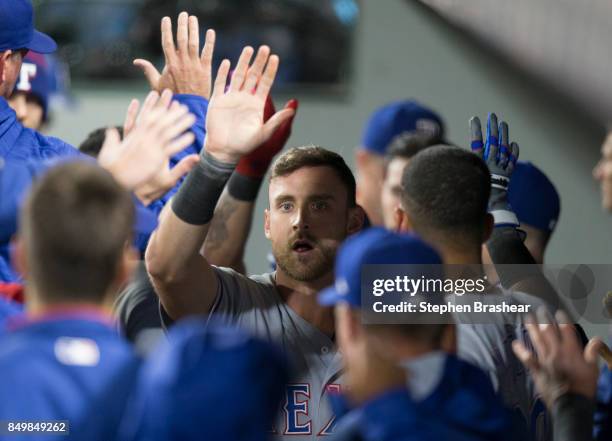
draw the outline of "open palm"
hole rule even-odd
[[[264,124],[264,111],[266,99],[273,83],[278,67],[278,56],[270,55],[268,46],[261,46],[250,69],[249,63],[254,51],[251,47],[246,47],[241,54],[227,91],[225,91],[230,65],[229,60],[224,60],[220,65],[208,109],[206,123],[207,134],[205,150],[223,162],[237,162],[241,156],[249,153],[270,138],[277,127],[293,115],[294,109],[284,109],[274,115]]]

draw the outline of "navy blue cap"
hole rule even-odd
[[[434,249],[415,235],[394,233],[380,227],[373,227],[352,236],[343,243],[338,252],[335,264],[335,285],[320,292],[318,300],[321,305],[329,306],[344,302],[356,307],[361,307],[361,274],[363,265],[411,265],[402,273],[408,276],[412,275],[416,277],[426,276],[433,278],[443,278],[442,259]]]
[[[23,49],[28,49],[42,54],[54,52],[57,48],[55,41],[49,36],[34,29],[33,21],[34,17],[32,5],[29,0],[6,0],[0,2],[0,51]]]
[[[444,137],[444,124],[440,116],[430,109],[413,100],[406,100],[390,103],[376,110],[371,116],[365,128],[361,144],[364,149],[383,156],[395,138],[408,132],[421,131]]]
[[[148,361],[143,368],[132,410],[124,435],[136,435],[137,439],[160,440],[178,439],[185,440],[265,440],[279,410],[288,374],[286,361],[279,349],[267,342],[256,339],[236,329],[215,322],[192,318],[177,323],[168,333],[168,340]]]
[[[19,78],[15,86],[15,92],[22,92],[26,94],[35,96],[39,100],[43,110],[43,118],[47,120],[48,107],[50,91],[52,80],[52,75],[49,64],[44,55],[34,52],[29,52],[23,60]]]
[[[553,232],[560,216],[560,197],[554,185],[542,171],[530,162],[518,161],[512,174],[508,190],[508,198],[511,206],[521,224],[526,224],[549,233]]]

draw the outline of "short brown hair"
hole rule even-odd
[[[410,159],[418,153],[426,148],[440,144],[443,142],[439,133],[432,133],[424,131],[409,131],[411,132],[406,132],[394,138],[385,155],[385,168],[387,168],[390,162],[397,157],[405,159]]]
[[[304,146],[292,148],[277,158],[272,166],[272,171],[270,177],[270,181],[276,177],[288,175],[301,168],[306,167],[327,166],[332,168],[340,179],[345,185],[348,197],[348,206],[352,207],[356,206],[356,182],[352,172],[342,157],[336,153],[319,146]]]
[[[93,163],[82,161],[76,161],[56,166],[46,173],[33,187],[22,210],[20,222],[20,233],[24,238],[28,267],[29,282],[37,287],[37,294],[43,302],[74,301],[89,301],[97,303],[102,301],[117,274],[121,257],[131,233],[134,216],[134,207],[130,194],[117,184],[110,174]]]

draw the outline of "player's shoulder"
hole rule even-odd
[[[212,267],[220,281],[223,285],[230,284],[237,285],[242,289],[249,291],[269,291],[276,292],[275,275],[274,273],[266,273],[259,275],[251,275],[247,276],[230,268],[213,266]]]
[[[40,151],[40,158],[67,157],[79,157],[83,155],[78,149],[62,140],[58,138],[44,135],[39,132],[32,130],[33,134],[37,141]]]
[[[504,288],[498,285],[498,289],[502,296],[507,299],[518,304],[530,304],[536,307],[540,306],[545,305],[545,302],[541,299],[531,294],[521,291],[513,290]]]
[[[271,307],[279,305],[283,303],[282,299],[276,287],[274,274],[267,274],[247,276],[232,269],[213,266],[215,272],[218,280],[218,287],[216,305],[213,309],[217,313],[229,313],[230,315],[249,314],[255,313],[259,314],[263,313],[267,314]]]
[[[44,322],[20,325],[8,330],[0,335],[0,364],[8,360],[21,359],[21,360],[55,358],[65,349],[75,352],[96,354],[99,359],[131,359],[136,357],[129,343],[123,338],[109,325],[95,321],[81,320],[55,320]]]

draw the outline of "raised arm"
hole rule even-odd
[[[189,314],[209,312],[214,302],[217,290],[217,279],[208,261],[199,252],[206,239],[215,208],[223,189],[241,157],[249,153],[268,139],[281,124],[293,115],[293,109],[284,109],[276,113],[266,123],[263,118],[265,102],[275,78],[279,61],[277,56],[271,55],[268,46],[261,46],[251,67],[248,67],[254,51],[250,46],[244,49],[237,64],[227,92],[224,92],[230,65],[229,60],[224,60],[220,65],[209,106],[206,121],[207,138],[197,165],[190,173],[169,206],[162,213],[159,227],[152,237],[146,253],[147,269],[166,312],[175,320]]]
[[[175,94],[173,99],[186,106],[196,118],[191,130],[194,135],[193,143],[171,157],[166,167],[169,171],[150,187],[141,188],[138,195],[144,203],[156,201],[151,208],[158,213],[165,204],[176,192],[186,174],[196,162],[203,145],[205,134],[204,126],[206,113],[211,91],[212,75],[212,63],[216,33],[210,29],[206,32],[204,45],[200,52],[200,30],[197,17],[182,12],[178,17],[175,45],[171,19],[165,16],[161,22],[161,44],[165,58],[165,65],[160,73],[149,60],[135,59],[134,64],[142,70],[152,90],[159,93],[166,88]],[[128,134],[135,121],[135,114],[128,114],[123,131]]]
[[[553,310],[562,309],[566,310],[566,307],[556,291],[539,269],[529,251],[524,244],[519,229],[519,222],[508,201],[507,191],[519,154],[519,145],[514,142],[510,143],[508,123],[502,121],[498,123],[497,116],[492,112],[487,121],[486,141],[483,141],[480,119],[474,116],[470,121],[471,143],[472,151],[478,155],[486,162],[491,174],[491,193],[489,201],[489,212],[494,216],[494,228],[491,236],[485,245],[495,266],[501,283],[505,288],[528,293],[545,301]]]
[[[558,312],[556,321],[549,318],[545,310],[538,310],[538,325],[533,317],[529,317],[527,327],[533,348],[533,352],[519,340],[513,342],[513,349],[516,355],[529,370],[534,382],[546,405],[552,414],[554,441],[592,441],[593,414],[595,406],[594,399],[596,391],[598,374],[598,353],[604,346],[603,342],[597,338],[591,340],[584,350],[577,338],[574,327],[568,317],[563,312]]]
[[[245,275],[244,251],[251,227],[256,199],[268,168],[274,157],[285,145],[290,136],[294,115],[280,125],[269,139],[252,152],[242,157],[229,180],[216,208],[202,252],[206,259],[211,263],[217,266],[229,267]],[[268,96],[264,112],[264,122],[270,119],[276,112],[272,99]],[[298,102],[294,98],[286,104],[285,108],[297,111]]]

